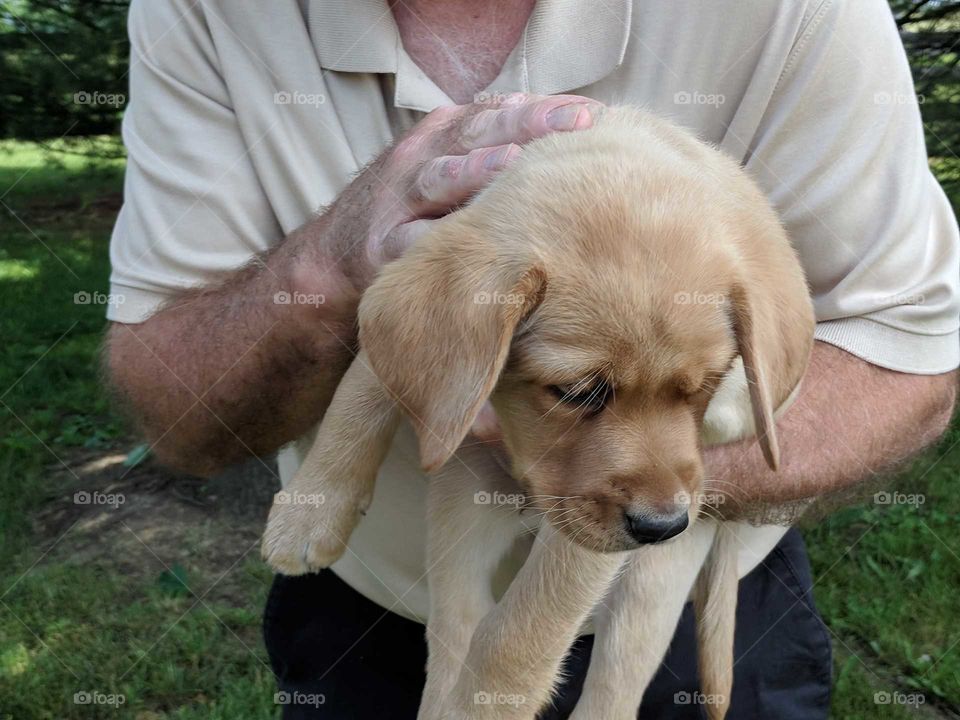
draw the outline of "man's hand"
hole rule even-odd
[[[589,128],[600,103],[577,96],[534,96],[514,94],[492,103],[445,107],[433,111],[378,159],[364,170],[338,200],[333,209],[332,217],[341,246],[342,268],[361,292],[369,285],[383,263],[396,258],[431,226],[433,219],[441,217],[466,201],[519,155],[522,144],[551,133]]]
[[[577,96],[537,97],[518,95],[493,104],[460,106],[435,110],[359,175],[326,212],[304,225],[255,262],[212,286],[184,293],[140,325],[113,324],[108,334],[105,358],[111,386],[163,462],[197,474],[210,474],[253,454],[267,454],[304,433],[320,419],[353,355],[357,302],[384,263],[399,256],[435,219],[458,207],[517,156],[523,143],[549,133],[590,127],[599,103]],[[301,293],[324,300],[314,304],[283,304],[274,300],[281,293]]]

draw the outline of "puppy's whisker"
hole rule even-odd
[[[458,449],[464,449],[478,446],[487,445],[497,444],[503,442],[498,439],[485,440],[481,440],[477,439],[469,443],[465,443],[460,445]]]
[[[567,525],[580,520],[586,517],[583,513],[578,515],[570,516],[563,518],[551,518],[549,519],[551,523],[558,527]]]
[[[591,386],[601,374],[601,370],[596,370],[591,375],[576,382],[568,388],[567,394],[573,396],[579,394],[582,390]],[[541,420],[545,418],[557,408],[565,402],[561,397],[553,406],[540,416]],[[585,403],[587,404],[593,400],[596,392],[598,392],[604,387],[601,383],[594,388]],[[574,409],[579,410],[583,407],[583,403]]]
[[[555,529],[560,530],[574,525],[578,523],[583,521],[588,516],[578,516],[560,523],[552,523]]]
[[[559,507],[561,507],[566,500],[562,499],[554,502],[553,504],[546,508],[538,506],[539,505],[535,503],[529,504],[526,506],[533,510],[540,515],[544,515],[554,510]]]
[[[598,524],[598,521],[594,521],[580,528],[570,539],[573,542],[577,542],[578,538],[583,534],[587,532],[591,529]]]
[[[551,521],[555,522],[562,519],[566,516],[583,510],[582,506],[575,506],[573,507],[558,511],[544,513],[545,516],[548,516]]]
[[[566,516],[583,509],[579,507],[573,507],[557,512],[552,512],[548,511],[543,513],[542,515],[549,518],[552,522],[556,522],[562,519]]]
[[[701,505],[698,509],[699,514],[715,520],[719,520],[721,519],[716,509],[706,505]]]
[[[723,495],[728,495],[735,500],[740,499],[745,491],[734,483],[730,481],[715,479],[711,479],[706,482],[702,493],[706,494],[717,493]]]
[[[592,407],[593,402],[606,387],[605,383],[598,383],[583,402],[578,407],[578,419]],[[596,373],[595,376],[600,374]]]
[[[582,499],[584,496],[561,496],[541,494],[534,494],[525,496],[529,499],[558,499],[563,500]]]

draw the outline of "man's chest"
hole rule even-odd
[[[499,75],[511,52],[520,40],[534,4],[531,0],[486,3],[463,6],[458,0],[448,3],[399,3],[391,7],[404,50],[421,70],[448,96],[458,103],[469,103],[478,92],[488,87]]]

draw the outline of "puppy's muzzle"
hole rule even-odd
[[[639,544],[652,544],[662,542],[674,537],[684,531],[689,525],[688,511],[684,510],[672,515],[652,514],[648,512],[625,512],[624,517],[626,528],[631,537]]]

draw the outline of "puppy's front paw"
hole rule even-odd
[[[325,498],[321,495],[312,495],[285,490],[276,493],[262,541],[262,557],[275,571],[287,575],[300,575],[328,567],[341,557],[346,548],[346,542],[357,520],[352,517],[345,517],[346,513],[331,513],[324,508]]]

